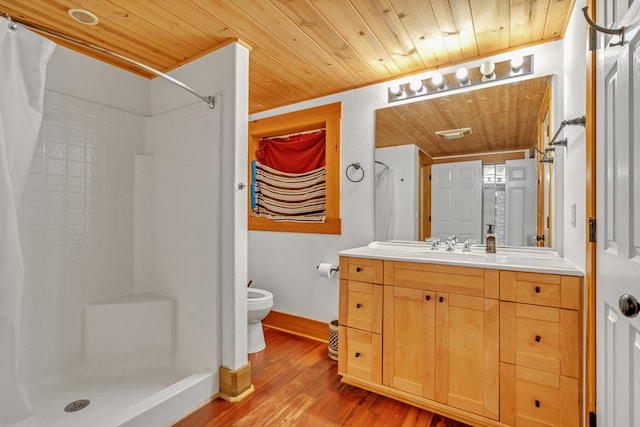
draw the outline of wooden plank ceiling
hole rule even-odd
[[[376,110],[376,147],[381,147],[414,144],[431,158],[455,156],[530,149],[534,143],[534,136],[546,88],[551,82],[551,75],[532,79],[459,93]],[[472,134],[458,139],[442,139],[436,136],[434,132],[467,127],[472,128]]]
[[[13,18],[59,32],[129,57],[164,72],[170,71],[234,40],[240,40],[251,47],[249,71],[249,112],[253,113],[482,57],[526,45],[557,40],[563,36],[575,0],[254,0],[0,0],[0,14],[8,13]],[[145,77],[151,77],[147,72],[99,53],[55,40],[59,43]],[[71,19],[67,13],[70,8],[86,9],[96,15],[100,21],[96,26],[83,25]]]

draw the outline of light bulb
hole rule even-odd
[[[495,70],[495,64],[491,61],[485,61],[480,67],[480,71],[483,76],[482,79],[483,81],[494,80],[496,77],[494,72]]]
[[[456,72],[456,76],[462,85],[466,85],[469,81],[468,76],[468,70],[464,67],[460,67]]]
[[[524,59],[522,56],[517,56],[519,57],[516,57],[511,60],[511,67],[513,71],[519,71],[523,65]]]
[[[446,87],[445,86],[442,74],[437,73],[433,75],[432,79],[432,83],[439,89],[443,89]]]
[[[389,87],[389,91],[394,95],[397,96],[401,94],[402,92],[402,91],[399,84],[394,84]]]
[[[409,86],[412,91],[417,92],[421,90],[423,86],[422,81],[418,79],[413,79],[415,80],[411,80]]]

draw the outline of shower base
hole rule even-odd
[[[173,371],[135,377],[130,374],[125,380],[96,380],[88,381],[76,376],[71,376],[53,381],[29,393],[34,414],[35,415],[11,427],[115,427],[119,426],[126,427],[168,426],[209,400],[210,396],[217,392],[218,383],[217,372],[206,371],[186,376]],[[74,412],[65,412],[65,408],[69,403],[86,398],[90,403],[84,408]]]

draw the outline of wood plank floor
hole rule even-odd
[[[373,426],[462,427],[466,425],[361,389],[341,383],[337,371],[337,363],[327,357],[327,344],[296,336],[265,327],[266,350],[249,356],[252,366],[252,382],[256,390],[240,402],[230,403],[220,399],[213,401],[177,423],[174,427],[233,426]]]

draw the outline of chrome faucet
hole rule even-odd
[[[446,243],[447,247],[446,248],[447,251],[454,251],[454,248],[457,243],[457,238],[455,235],[451,235],[447,238]]]
[[[439,248],[438,246],[440,242],[440,239],[436,237],[435,237],[431,239],[431,250],[439,250]]]
[[[471,251],[470,247],[470,244],[475,244],[477,240],[473,239],[468,239],[466,240],[465,240],[463,249],[461,249],[465,252],[469,252]]]

